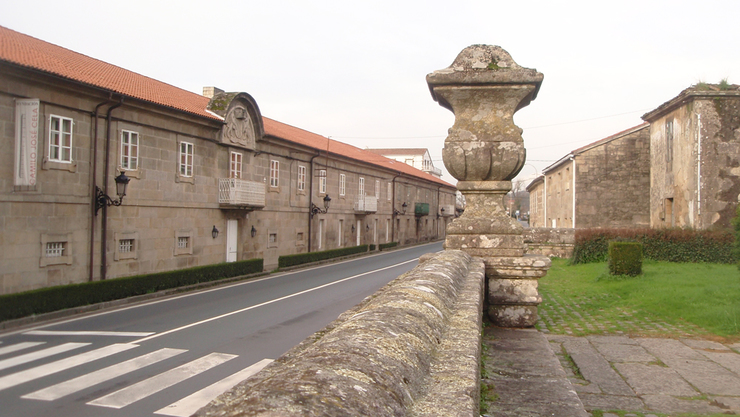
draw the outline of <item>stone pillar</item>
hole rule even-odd
[[[513,122],[513,114],[530,103],[536,96],[543,78],[542,74],[533,69],[524,68],[516,64],[508,53],[498,46],[474,45],[462,50],[451,66],[427,75],[427,83],[436,102],[455,113],[455,121],[445,141],[443,156],[445,167],[458,181],[457,187],[466,198],[466,208],[464,214],[448,225],[445,249],[461,249],[473,256],[482,258],[486,266],[488,313],[494,324],[504,327],[531,327],[537,322],[537,306],[542,302],[537,290],[537,280],[545,275],[550,265],[549,257],[533,255],[524,255],[523,228],[517,221],[506,214],[503,198],[511,189],[511,181],[523,167],[526,159],[521,130]]]

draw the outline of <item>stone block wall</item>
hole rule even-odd
[[[553,228],[542,227],[538,228],[525,228],[523,235],[526,254],[532,254],[563,258],[570,258],[573,253],[575,242],[575,229],[571,228]]]
[[[477,417],[479,413],[479,389],[482,311],[484,278],[484,263],[460,251],[446,251],[422,258],[420,265],[395,280],[269,365],[256,375],[238,385],[197,412],[195,416],[225,416],[230,415],[279,416],[441,416]]]

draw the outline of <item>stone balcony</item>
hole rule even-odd
[[[254,208],[261,208],[265,207],[265,184],[261,182],[230,178],[220,178],[218,182],[219,190],[219,203],[222,207],[233,208],[239,207]]]
[[[373,213],[377,212],[378,201],[376,197],[372,196],[356,196],[354,203],[354,212]]]

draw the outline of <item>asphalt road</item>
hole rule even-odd
[[[16,417],[29,416],[188,416],[210,400],[276,358],[396,277],[414,267],[420,254],[442,250],[442,244],[438,242],[291,272],[272,274],[268,277],[144,303],[7,333],[0,334],[0,416]]]

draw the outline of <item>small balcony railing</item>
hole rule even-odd
[[[219,204],[227,206],[257,207],[261,208],[265,206],[265,184],[262,182],[251,181],[239,179],[227,178],[221,178],[219,181]]]
[[[427,167],[422,170],[436,177],[441,177],[442,173],[441,169],[440,168],[432,167]]]
[[[359,196],[355,198],[354,207],[355,212],[363,212],[368,213],[373,212],[377,212],[377,208],[378,202],[376,197],[372,196]]]

